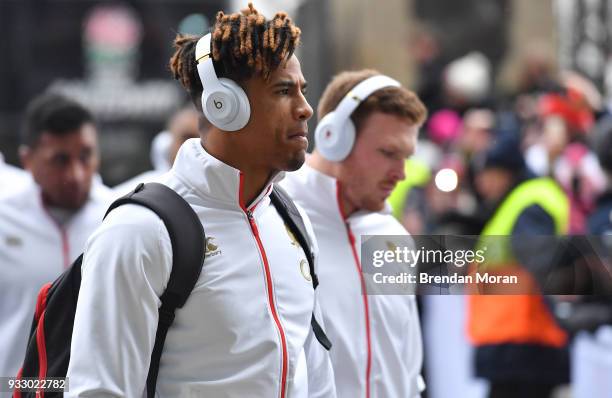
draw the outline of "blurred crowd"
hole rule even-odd
[[[558,75],[545,64],[525,64],[521,83],[516,93],[498,94],[492,89],[489,63],[481,53],[471,53],[446,65],[438,77],[440,83],[435,92],[424,82],[420,93],[430,112],[430,117],[422,131],[417,153],[407,164],[408,178],[403,184],[410,186],[411,195],[406,189],[400,196],[390,198],[403,203],[393,207],[402,206],[401,216],[407,229],[414,234],[426,234],[452,230],[456,233],[478,234],[495,209],[497,202],[509,187],[499,193],[499,177],[491,169],[507,170],[524,178],[548,176],[558,181],[571,201],[570,232],[574,234],[588,233],[588,217],[593,214],[598,199],[608,188],[605,168],[609,158],[603,141],[610,126],[610,112],[595,86],[577,73],[568,72]]]
[[[605,237],[612,232],[612,118],[610,106],[594,84],[579,74],[571,71],[559,72],[536,53],[523,64],[519,84],[514,92],[502,93],[493,88],[490,62],[481,53],[472,52],[447,64],[432,67],[432,62],[424,62],[419,93],[431,114],[422,130],[416,154],[406,162],[406,178],[389,197],[395,214],[411,234],[507,235],[526,241],[537,235],[602,238],[605,248],[601,253],[609,258],[610,248]],[[610,329],[612,309],[609,293],[600,294],[578,289],[579,296],[538,297],[537,288],[531,296],[485,297],[422,297],[428,393],[436,397],[461,396],[505,396],[537,397],[563,393],[563,386],[571,383],[574,396],[608,396],[612,390],[600,371],[611,367]],[[542,252],[554,252],[553,247],[547,246],[532,251],[532,263],[544,262]],[[609,264],[594,273],[609,281]],[[561,260],[569,263],[572,253],[563,253]]]

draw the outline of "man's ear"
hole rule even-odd
[[[32,154],[33,150],[29,147],[24,145],[20,145],[18,151],[19,156],[22,167],[27,170],[30,170],[30,168],[32,160]]]

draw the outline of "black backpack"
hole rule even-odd
[[[154,397],[160,359],[167,332],[174,319],[175,310],[183,306],[191,292],[201,272],[205,254],[205,235],[201,222],[189,204],[173,190],[161,184],[156,183],[138,184],[135,190],[113,202],[107,211],[105,217],[115,208],[124,204],[137,204],[151,209],[162,219],[169,234],[173,251],[173,264],[167,287],[160,298],[159,319],[147,380],[147,397]],[[70,348],[76,307],[81,281],[81,267],[83,258],[83,254],[59,277],[52,283],[45,284],[39,294],[23,366],[19,371],[18,378],[38,378],[65,377],[70,359]],[[304,250],[309,264],[314,289],[319,283],[314,270],[314,260],[311,248],[311,244],[302,219],[294,203],[283,189],[275,185],[270,197],[273,204]],[[328,351],[332,345],[312,314],[311,325],[316,338]],[[25,397],[54,397],[63,396],[63,392],[47,392],[40,390],[39,393],[14,390],[14,398]]]

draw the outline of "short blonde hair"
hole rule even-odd
[[[350,116],[358,132],[365,119],[374,112],[380,112],[395,115],[407,119],[411,124],[422,125],[427,117],[427,109],[415,93],[404,87],[387,87],[376,91],[360,104]],[[345,71],[336,75],[326,87],[320,99],[317,111],[319,120],[335,109],[347,93],[359,83],[373,76],[382,74],[369,68],[357,71]]]

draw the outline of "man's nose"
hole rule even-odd
[[[79,161],[76,160],[71,162],[66,172],[66,179],[71,182],[76,183],[80,183],[84,180],[86,175],[85,168]]]
[[[393,161],[391,172],[391,174],[392,178],[396,181],[400,181],[405,179],[406,177],[406,160],[404,159],[397,159]]]
[[[300,93],[300,98],[297,105],[295,110],[296,114],[296,118],[299,120],[307,121],[311,118],[313,114],[313,110],[303,94]]]

